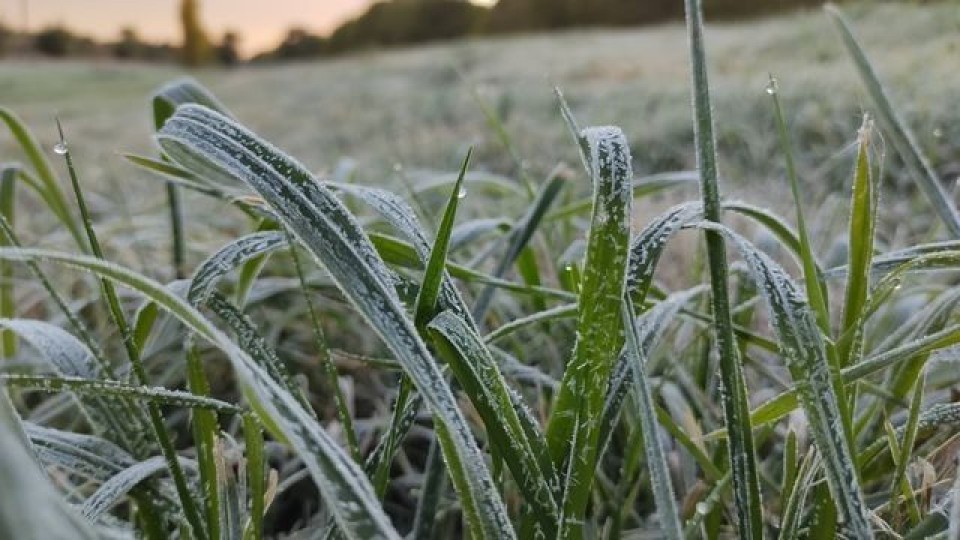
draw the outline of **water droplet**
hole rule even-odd
[[[60,155],[64,155],[68,153],[68,147],[65,141],[60,141],[55,144],[53,149],[56,154]]]
[[[933,131],[933,136],[938,139],[943,138],[944,134],[942,129],[940,128],[935,128]]]
[[[457,195],[458,198],[461,199],[465,198],[467,194],[467,191],[465,187],[461,187]]]
[[[765,89],[766,93],[770,95],[776,95],[778,92],[778,82],[776,78],[771,77]]]
[[[403,168],[402,164],[398,163],[395,163],[393,166],[393,170],[398,173],[402,171],[404,169]]]
[[[704,515],[708,514],[710,510],[710,505],[704,502],[700,502],[696,504],[696,510],[698,514]]]

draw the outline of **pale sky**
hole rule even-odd
[[[132,27],[144,38],[154,41],[178,42],[179,38],[179,0],[0,0],[0,22],[13,28],[22,29],[26,19],[32,31],[51,24],[62,24],[73,30],[100,38],[113,38],[119,35],[120,29],[127,26]],[[212,39],[217,42],[225,30],[235,30],[241,34],[243,51],[247,54],[274,47],[290,27],[301,26],[325,35],[340,22],[361,13],[373,0],[200,0],[202,21]]]

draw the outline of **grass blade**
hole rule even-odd
[[[623,332],[620,301],[626,290],[632,195],[632,176],[628,142],[618,128],[587,128],[581,134],[589,148],[590,171],[594,189],[594,206],[582,279],[577,328],[577,339],[547,427],[548,446],[556,469],[567,473],[562,480],[561,537],[578,538],[583,534],[583,519],[593,482],[598,453],[599,425],[596,421],[603,409],[610,374],[623,345]]]
[[[928,158],[922,151],[912,131],[902,119],[891,102],[845,17],[838,7],[828,3],[824,8],[827,14],[836,27],[843,43],[851,57],[869,96],[877,108],[878,117],[888,132],[892,143],[940,218],[944,223],[951,237],[960,237],[960,215],[951,200],[950,196],[944,189]]]
[[[11,227],[14,223],[15,195],[15,182],[18,168],[14,166],[0,166],[0,214]],[[14,277],[13,270],[8,263],[0,263],[0,318],[14,318],[16,308],[12,281]],[[13,357],[16,353],[17,337],[9,330],[0,330],[0,358]],[[11,244],[4,234],[0,239],[0,246]]]
[[[479,449],[449,387],[409,318],[405,314],[392,285],[393,278],[355,219],[338,200],[301,165],[227,118],[201,107],[188,105],[180,107],[159,133],[159,142],[176,162],[188,161],[203,168],[228,171],[247,184],[264,198],[289,228],[327,270],[357,310],[370,324],[401,362],[434,414],[448,467],[461,498],[469,525],[479,536],[510,537],[514,534]]]
[[[629,302],[625,300],[623,304],[623,313],[626,336],[626,349],[633,372],[634,386],[638,399],[641,428],[644,440],[651,484],[659,517],[659,524],[666,539],[673,540],[680,540],[683,536],[680,520],[666,456],[660,443],[657,431],[657,417],[652,394],[647,377],[645,365],[650,352],[649,347],[645,347],[638,332],[636,317]]]
[[[865,503],[848,434],[836,427],[845,425],[829,366],[824,341],[815,318],[793,281],[779,265],[740,236],[720,225],[703,222],[704,226],[726,235],[741,251],[771,311],[772,323],[777,335],[781,351],[796,385],[796,391],[803,406],[819,451],[824,461],[824,467],[830,491],[847,527],[858,538],[873,538],[873,533],[868,520],[869,510]]]
[[[763,524],[756,456],[750,422],[747,392],[731,321],[727,280],[726,250],[722,236],[715,231],[706,231],[706,238],[712,295],[713,313],[722,382],[724,390],[722,394],[724,415],[729,435],[729,449],[734,493],[736,502],[738,531],[741,537],[750,540],[762,538]],[[715,136],[703,39],[702,5],[700,0],[685,0],[686,21],[690,51],[692,88],[694,109],[694,131],[704,216],[709,221],[720,222],[720,204]]]

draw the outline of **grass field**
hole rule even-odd
[[[294,538],[686,538],[955,538],[960,532],[960,406],[958,400],[960,222],[955,199],[960,160],[959,10],[955,3],[853,5],[844,9],[917,144],[874,87],[839,14],[829,10],[709,27],[701,48],[698,0],[687,0],[688,25],[510,38],[350,56],[327,62],[192,72],[226,107],[190,81],[166,87],[152,109],[147,96],[180,73],[171,67],[53,62],[0,64],[0,104],[22,114],[56,171],[49,174],[27,140],[0,136],[0,482],[17,496],[0,499],[0,538],[255,538],[292,533]],[[165,183],[148,168],[183,182],[186,263],[174,282]],[[158,155],[165,160],[130,164],[121,154]],[[59,143],[53,118],[62,120],[68,144]],[[569,109],[552,92],[561,87]]]

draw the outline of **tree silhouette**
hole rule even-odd
[[[182,0],[180,13],[183,32],[183,42],[181,51],[183,63],[189,66],[199,66],[211,60],[211,51],[210,44],[199,18],[199,3],[195,0]]]

